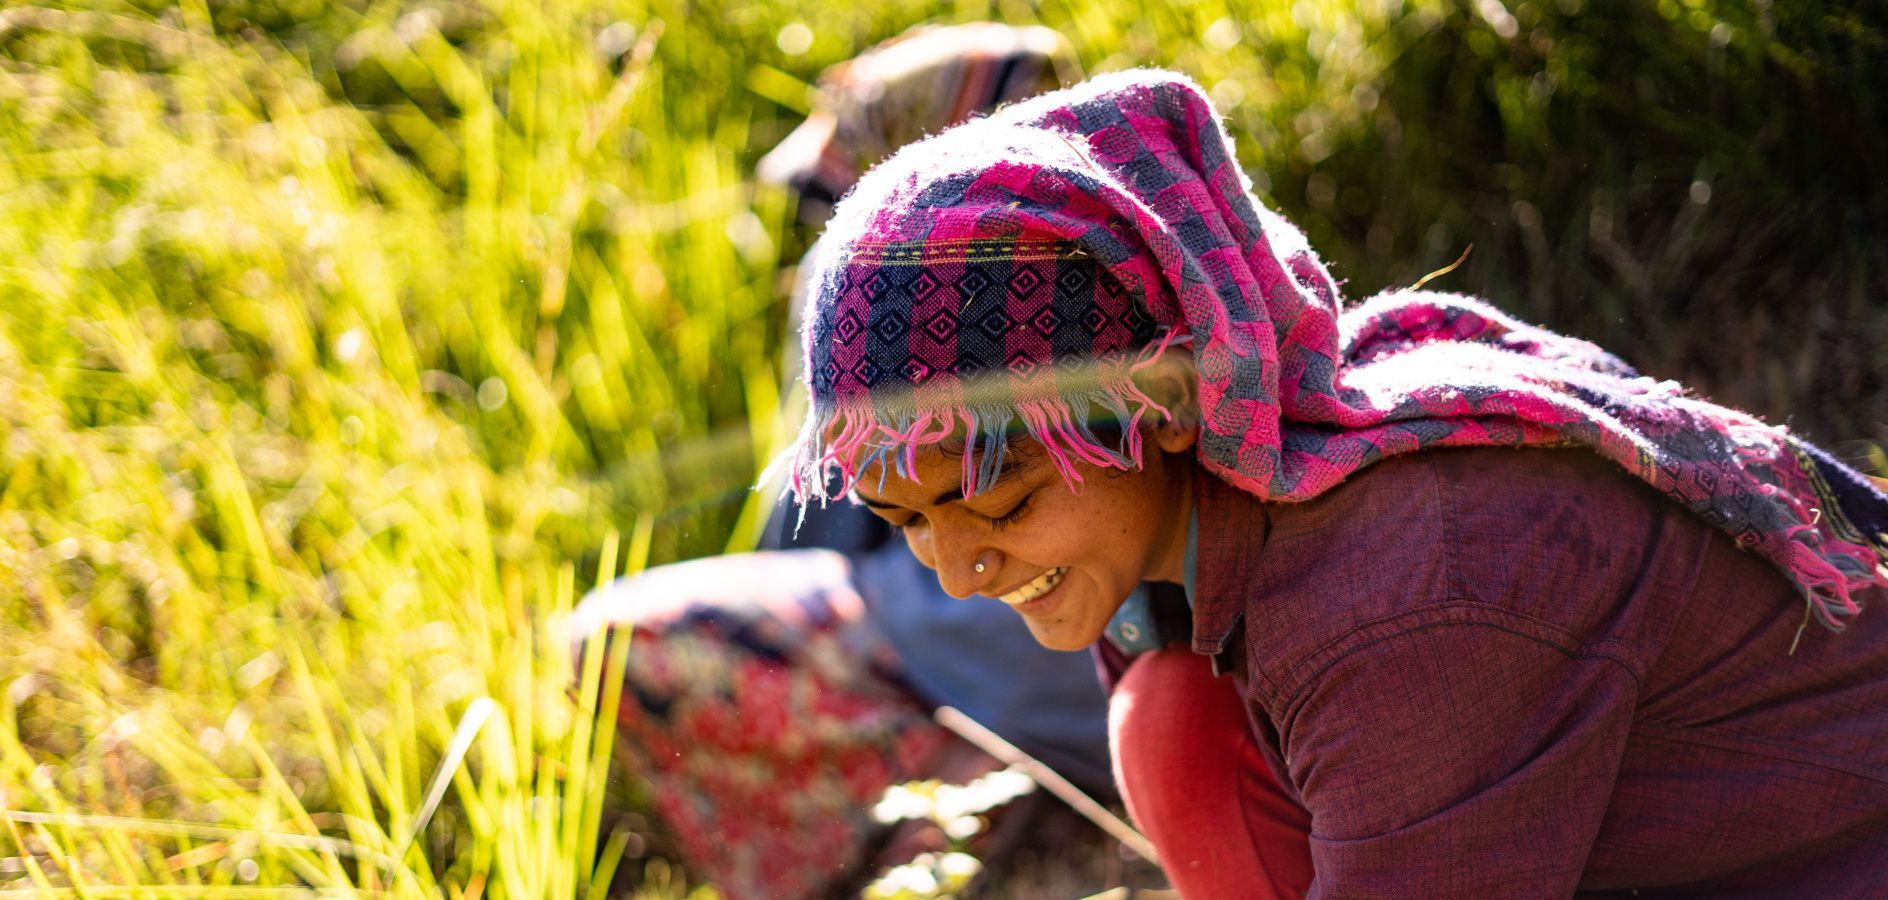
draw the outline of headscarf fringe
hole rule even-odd
[[[1839,632],[1846,626],[1847,620],[1859,614],[1863,608],[1853,599],[1852,589],[1866,587],[1874,580],[1865,576],[1853,580],[1858,583],[1851,585],[1852,579],[1806,542],[1789,541],[1786,568],[1797,582],[1802,585],[1819,623],[1829,630]]]
[[[809,418],[810,432],[768,470],[789,467],[788,489],[802,505],[817,497],[822,504],[851,490],[875,467],[882,482],[888,470],[908,478],[915,469],[919,450],[958,436],[963,440],[962,484],[973,495],[989,488],[1000,476],[1013,435],[1019,431],[1038,443],[1060,476],[1075,490],[1084,482],[1078,464],[1124,470],[1136,469],[1142,464],[1143,442],[1138,428],[1149,409],[1169,413],[1126,378],[1067,396],[1019,402],[1010,407],[961,404],[940,405],[918,412],[886,413],[865,404],[846,405]],[[1095,433],[1093,426],[1099,412],[1100,419],[1121,424],[1121,434],[1114,446]]]

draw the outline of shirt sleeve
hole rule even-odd
[[[1316,878],[1311,897],[1568,896],[1574,892],[1609,803],[1636,702],[1637,682],[1630,665],[1604,647],[1582,646],[1531,622],[1462,620],[1408,621],[1373,629],[1375,637],[1340,653],[1302,688],[1280,731],[1288,769],[1312,817],[1311,851]]]

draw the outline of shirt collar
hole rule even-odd
[[[1125,656],[1131,657],[1162,648],[1161,635],[1150,604],[1146,584],[1135,588],[1123,602],[1105,628],[1104,638]]]
[[[1193,599],[1196,594],[1196,579],[1199,524],[1199,510],[1197,502],[1190,510],[1185,554],[1183,582],[1189,607],[1193,606]]]
[[[1270,530],[1270,520],[1260,500],[1201,469],[1195,472],[1194,516],[1189,528],[1186,577],[1188,600],[1193,612],[1193,652],[1218,657],[1243,619],[1244,608],[1258,579],[1260,562]]]
[[[1164,632],[1154,610],[1151,593],[1146,583],[1136,587],[1118,609],[1105,628],[1104,638],[1124,655],[1130,657],[1162,648],[1167,638],[1177,636]],[[1184,572],[1184,585],[1188,606],[1191,607],[1194,593],[1196,549],[1198,530],[1197,504],[1189,516]]]

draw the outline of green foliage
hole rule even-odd
[[[1313,240],[1359,288],[1407,283],[1475,245],[1466,266],[1441,286],[1483,295],[1529,318],[1595,340],[1651,374],[1679,378],[1724,402],[1794,423],[1819,441],[1888,438],[1888,257],[1882,241],[1888,198],[1875,161],[1888,155],[1888,119],[1881,106],[1888,17],[1866,18],[1846,4],[1561,2],[1469,3],[1481,20],[1459,13],[1392,45],[1378,79],[1362,95],[1375,105],[1316,167],[1340,185],[1333,203],[1315,196],[1319,173],[1306,177],[1304,195],[1279,191],[1282,203],[1312,207]]]
[[[1438,282],[1603,342],[1654,374],[1682,377],[1823,437],[1883,437],[1888,412],[1884,157],[1884,28],[1879,16],[1837,3],[1362,0],[1256,4],[1073,2],[700,5],[685,0],[413,2],[94,0],[0,10],[0,623],[0,807],[39,814],[8,819],[0,878],[42,889],[144,884],[201,896],[253,884],[536,897],[599,893],[641,840],[602,792],[609,733],[586,712],[612,703],[599,662],[576,692],[557,618],[584,585],[617,570],[611,529],[632,533],[626,569],[746,545],[764,511],[747,486],[776,440],[779,265],[805,248],[782,195],[751,183],[752,165],[804,112],[818,70],[923,19],[1041,21],[1069,34],[1090,72],[1153,63],[1193,73],[1221,104],[1259,189],[1307,229],[1355,296],[1415,279],[1476,245],[1464,268]],[[421,818],[434,772],[480,697],[494,703],[437,813]],[[617,878],[665,895],[685,889],[664,861]],[[777,39],[794,22],[811,30],[807,47]]]

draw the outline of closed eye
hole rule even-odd
[[[990,518],[993,530],[1000,530],[1014,523],[1022,517],[1029,507],[1029,501],[1033,497],[1033,493],[1026,495],[1013,507],[1007,512]]]
[[[902,533],[923,523],[923,516],[914,515],[908,517],[901,521],[893,521],[885,519],[888,525],[896,532]]]

